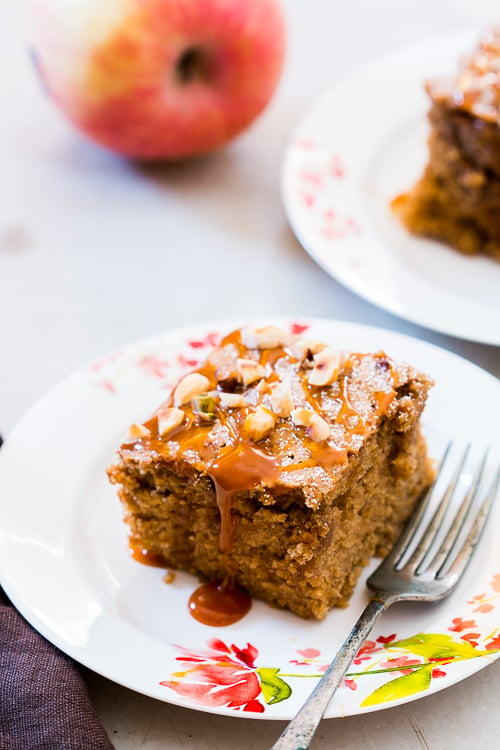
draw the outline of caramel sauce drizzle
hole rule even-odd
[[[250,405],[240,408],[216,408],[216,417],[226,430],[230,439],[222,446],[211,438],[213,423],[201,422],[189,404],[183,407],[187,417],[184,423],[163,438],[157,434],[157,421],[154,417],[146,423],[151,433],[151,445],[160,455],[164,442],[175,441],[178,445],[178,456],[190,451],[196,452],[204,463],[204,470],[213,482],[221,523],[219,540],[221,552],[230,553],[235,530],[232,512],[235,494],[239,492],[250,492],[260,485],[269,486],[275,483],[281,473],[316,466],[327,468],[347,460],[350,436],[363,434],[368,428],[366,420],[351,404],[348,389],[350,375],[357,359],[366,355],[352,354],[342,367],[340,378],[339,411],[335,421],[344,427],[346,439],[341,449],[331,445],[327,441],[316,442],[304,436],[311,457],[297,464],[281,465],[280,458],[269,453],[245,436],[243,425],[245,418],[252,409]],[[234,331],[222,340],[220,347],[232,345],[240,357],[248,357],[259,351],[258,362],[268,371],[267,384],[277,380],[279,375],[273,370],[279,359],[286,358],[297,369],[306,401],[317,412],[322,412],[321,393],[322,387],[312,386],[307,382],[307,370],[298,369],[300,362],[287,347],[248,351],[242,342],[240,331]],[[395,395],[395,388],[388,391],[379,391],[374,394],[376,402],[375,412],[379,416],[385,413]],[[196,371],[208,378],[212,390],[222,390],[216,380],[216,366],[209,359]],[[173,393],[166,405],[173,406]],[[379,356],[388,361],[382,351]],[[149,562],[145,553],[143,562]]]
[[[481,36],[475,50],[461,62],[458,72],[452,81],[430,81],[427,85],[427,89],[433,98],[445,101],[479,118],[492,123],[500,124],[500,25],[485,31]]]
[[[481,117],[498,122],[500,121],[500,72],[499,68],[500,52],[500,26],[484,33],[481,38],[477,49],[465,64],[457,79],[455,92],[459,92],[459,105],[462,96],[462,107]]]
[[[278,477],[279,469],[276,458],[263,452],[247,440],[240,439],[235,447],[229,452],[221,456],[219,460],[210,466],[208,473],[214,484],[216,495],[216,499],[221,518],[221,527],[219,541],[221,551],[230,552],[234,533],[234,526],[231,515],[234,496],[236,492],[252,490],[258,485],[267,481],[271,482]]]

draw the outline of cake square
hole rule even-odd
[[[485,254],[500,261],[500,26],[484,33],[472,55],[462,61],[455,77],[451,79],[438,79],[427,82],[426,87],[431,103],[429,118],[431,128],[428,141],[429,160],[422,176],[412,189],[394,199],[391,206],[411,233],[440,239],[465,254]]]
[[[433,472],[419,424],[431,380],[407,364],[393,362],[384,352],[366,353],[337,351],[324,343],[302,339],[274,326],[238,329],[228,334],[197,369],[182,377],[167,399],[145,423],[132,425],[130,437],[120,446],[116,463],[107,470],[111,481],[116,484],[130,531],[130,545],[162,561],[166,567],[183,570],[209,581],[238,584],[256,598],[304,617],[322,619],[332,606],[346,606],[361,571],[372,556],[388,552],[424,489],[431,483]]]

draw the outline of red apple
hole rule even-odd
[[[104,146],[131,157],[143,159],[176,159],[202,154],[218,148],[250,124],[268,103],[278,83],[284,59],[285,33],[283,15],[277,0],[29,0],[30,35],[38,69],[52,98],[78,128]]]

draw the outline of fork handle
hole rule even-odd
[[[328,705],[361,645],[372,629],[379,617],[394,600],[381,594],[370,599],[366,607],[314,690],[270,750],[307,750]]]

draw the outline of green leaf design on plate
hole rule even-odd
[[[263,696],[266,704],[271,705],[280,702],[289,698],[292,693],[292,689],[284,680],[277,676],[279,671],[279,668],[259,668],[255,671],[259,677]]]
[[[407,674],[390,681],[381,686],[372,693],[361,703],[361,707],[372,706],[382,703],[394,701],[426,690],[429,688],[431,681],[431,673],[436,665],[426,665],[421,668],[414,670],[411,674]]]
[[[458,642],[454,640],[452,636],[445,634],[420,633],[409,638],[387,644],[386,648],[390,649],[395,648],[404,649],[414,654],[430,659],[448,659],[452,660],[456,658],[464,659],[477,657],[483,655],[488,655],[488,651],[482,651],[475,648],[469,643],[465,641]]]

